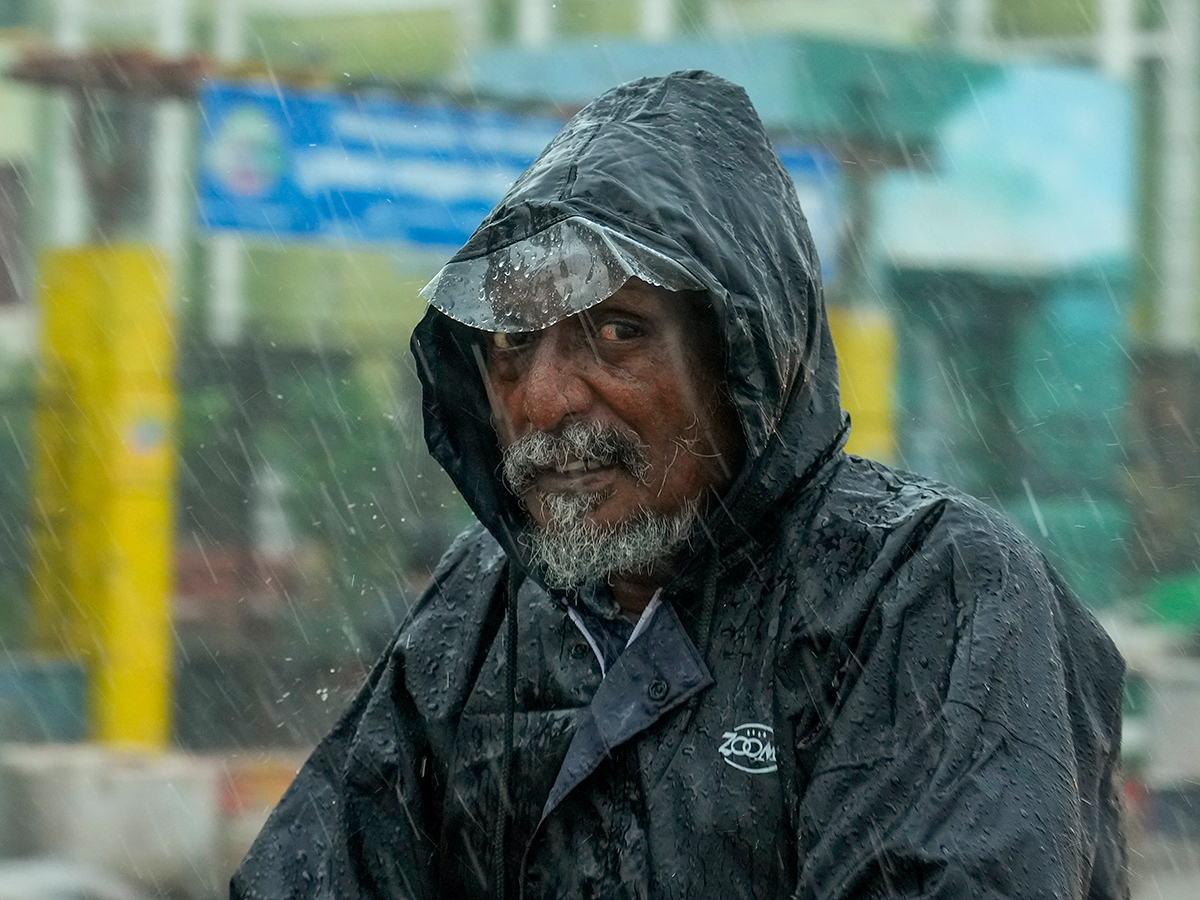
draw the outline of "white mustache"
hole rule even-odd
[[[614,465],[623,467],[637,480],[642,481],[650,469],[648,450],[634,434],[603,423],[571,423],[556,433],[537,431],[528,433],[506,448],[503,454],[503,476],[510,488],[519,496],[527,492],[541,473],[551,469],[562,472],[579,471]]]

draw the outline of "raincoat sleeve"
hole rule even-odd
[[[820,740],[799,751],[809,775],[797,810],[798,882],[794,897],[806,900],[1066,898],[1108,900],[1128,897],[1117,784],[1123,663],[1109,639],[1048,568],[1040,554],[1001,521],[951,506],[929,511],[923,524],[892,534],[866,574],[840,599],[851,606],[855,595],[877,597],[855,636],[842,632],[849,649],[841,695]]]
[[[337,726],[317,747],[275,809],[231,883],[231,900],[399,898],[432,898],[430,868],[435,843],[425,826],[428,810],[420,772],[423,753],[420,725],[407,692],[400,657],[390,649]]]

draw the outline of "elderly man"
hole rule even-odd
[[[450,548],[425,596],[340,724],[311,756],[233,881],[235,897],[560,898],[1115,898],[1126,896],[1116,780],[1122,664],[1106,637],[1027,541],[990,509],[947,488],[843,453],[846,431],[815,253],[793,189],[743,91],[703,72],[630,83],[601,97],[573,119],[425,291],[432,305],[412,340],[425,392],[426,441],[481,521]]]

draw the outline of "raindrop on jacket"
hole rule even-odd
[[[867,898],[1119,898],[1127,896],[1115,774],[1119,749],[1122,662],[1110,642],[1029,542],[993,510],[946,487],[843,453],[845,427],[814,249],[794,191],[743,90],[705,73],[690,72],[623,85],[595,101],[569,123],[451,262],[479,260],[576,217],[618,233],[674,262],[706,290],[724,338],[728,380],[747,447],[746,466],[704,526],[708,535],[668,586],[650,626],[603,671],[563,600],[542,588],[517,539],[527,520],[498,477],[499,454],[474,356],[480,333],[432,307],[415,331],[413,345],[424,387],[427,442],[481,520],[448,550],[429,589],[340,723],[318,747],[273,814],[232,883],[234,898],[491,898],[502,888],[508,897],[860,900]],[[507,609],[517,610],[515,666],[507,658]],[[507,770],[513,803],[501,800]]]

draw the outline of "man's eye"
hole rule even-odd
[[[639,336],[640,330],[631,323],[619,321],[612,321],[602,324],[595,333],[600,341],[619,341],[630,340]]]
[[[493,349],[502,350],[516,350],[528,345],[532,340],[532,333],[520,333],[516,332],[512,333],[494,332],[491,336]]]

